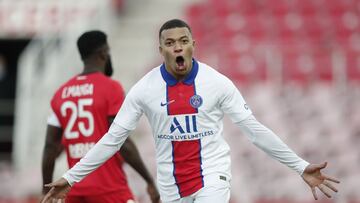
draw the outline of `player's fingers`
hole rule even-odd
[[[332,191],[337,192],[339,191],[329,182],[325,180],[323,183],[323,184],[332,190]]]
[[[42,203],[47,203],[51,201],[48,201],[52,198],[51,197],[49,193],[51,192],[48,192],[44,197],[41,202]]]
[[[321,192],[327,196],[329,198],[331,198],[331,196],[328,191],[325,190],[323,185],[319,185],[318,187],[321,191]]]
[[[311,187],[311,189],[313,196],[315,200],[319,200],[318,199],[316,192],[315,187]]]
[[[331,177],[327,175],[324,175],[322,176],[326,178],[324,179],[331,181],[335,183],[340,183],[340,181],[335,178]]]
[[[55,186],[54,182],[46,184],[43,186],[50,188]]]
[[[66,195],[67,194],[64,194],[59,191],[57,191],[57,192],[53,194],[53,198],[55,198],[59,200],[64,199],[65,199]]]
[[[56,203],[64,203],[66,201],[63,199],[57,199]]]
[[[325,163],[319,164],[319,168],[322,169],[323,169],[327,166],[327,162],[323,162]]]

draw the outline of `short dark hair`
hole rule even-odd
[[[82,59],[86,59],[98,49],[107,43],[107,36],[104,32],[97,30],[93,30],[84,33],[78,38],[77,43],[78,48]]]
[[[176,28],[180,28],[185,27],[189,29],[187,30],[189,30],[191,34],[192,32],[190,27],[185,21],[178,19],[174,19],[170,20],[164,23],[161,27],[159,31],[159,38],[160,40],[162,31],[169,29]]]

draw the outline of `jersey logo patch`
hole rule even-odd
[[[190,103],[193,108],[198,108],[202,105],[203,101],[201,96],[197,95],[193,95],[190,99]]]
[[[166,106],[174,102],[175,102],[175,100],[171,100],[171,101],[164,103],[161,102],[160,105],[162,106]]]

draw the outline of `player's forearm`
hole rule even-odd
[[[154,184],[153,179],[145,166],[137,149],[135,145],[132,140],[128,138],[125,142],[123,146],[121,147],[120,152],[125,161],[141,175],[148,184]]]
[[[297,173],[302,174],[305,169],[309,163],[302,159],[291,150],[284,142],[269,129],[257,121],[254,117],[253,115],[241,122],[236,123],[255,145],[264,151],[269,155],[275,159],[286,165],[290,168],[296,171]]]
[[[117,124],[113,123],[110,128],[108,132],[103,137],[80,161],[62,176],[67,180],[70,185],[72,185],[76,182],[80,182],[82,179],[95,170],[100,166],[118,151],[125,141],[130,131],[123,128]]]
[[[43,185],[42,190],[43,194],[47,193],[49,190],[49,188],[45,187],[44,188],[44,184],[47,184],[52,182],[53,173],[55,164],[56,156],[57,158],[56,153],[54,149],[45,146],[43,153],[42,164],[42,173]]]

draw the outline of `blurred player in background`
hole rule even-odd
[[[209,66],[194,59],[193,55],[195,43],[193,39],[190,27],[182,20],[175,19],[166,22],[159,30],[159,50],[164,59],[164,63],[150,71],[129,91],[122,106],[108,132],[89,152],[78,164],[64,174],[62,178],[46,186],[53,187],[43,200],[55,198],[64,198],[68,189],[75,183],[81,181],[85,176],[98,167],[120,148],[128,136],[131,130],[135,129],[138,121],[142,114],[146,115],[153,130],[157,153],[158,184],[162,201],[166,203],[229,203],[230,194],[231,166],[229,146],[222,137],[223,127],[222,119],[226,113],[232,120],[253,143],[272,157],[284,164],[298,173],[310,187],[315,199],[318,199],[315,189],[320,189],[326,196],[331,197],[330,193],[327,189],[338,191],[330,182],[340,183],[339,181],[320,172],[326,167],[327,163],[317,164],[310,164],[298,156],[270,130],[257,121],[235,85],[226,77]]]
[[[56,92],[51,101],[52,115],[49,117],[45,145],[43,153],[42,169],[43,181],[44,184],[52,182],[55,160],[65,148],[69,167],[73,167],[102,137],[107,131],[122,103],[125,96],[122,86],[116,81],[110,78],[113,71],[112,67],[109,47],[106,34],[100,31],[89,31],[80,36],[77,42],[78,48],[82,59],[84,63],[84,69],[82,73],[73,77],[59,88]],[[81,182],[72,187],[65,201],[68,203],[87,202],[118,203],[130,203],[135,201],[134,197],[128,185],[126,177],[122,167],[124,160],[136,170],[144,179],[147,183],[147,189],[153,203],[159,202],[159,195],[152,178],[143,163],[136,147],[131,139],[127,139],[119,152],[115,154],[99,168]],[[43,194],[48,193],[48,188],[43,187]]]

